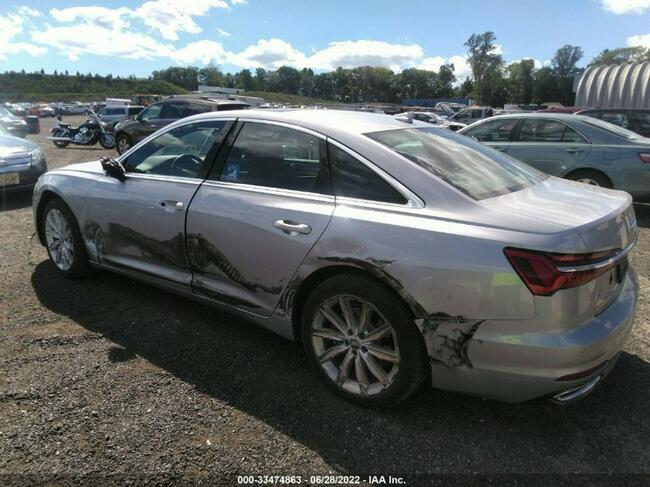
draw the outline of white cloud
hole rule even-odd
[[[220,36],[225,37],[230,37],[231,35],[230,33],[220,28],[217,28],[217,31]]]
[[[23,11],[18,14],[9,14],[5,16],[0,16],[0,60],[5,59],[8,55],[12,55],[20,53],[26,53],[33,56],[41,55],[47,52],[46,48],[29,43],[16,41],[16,38],[22,34],[27,21],[24,16],[29,14]]]
[[[326,48],[314,52],[307,60],[307,66],[318,69],[332,70],[340,66],[346,68],[365,65],[386,67],[399,72],[405,67],[411,66],[420,61],[423,56],[422,48],[416,44],[407,45],[393,44],[387,42],[370,40],[358,40],[356,41],[347,41],[331,42]]]
[[[502,45],[498,43],[495,43],[493,49],[489,52],[492,54],[499,55],[503,55],[504,51]]]
[[[238,67],[247,68],[263,67],[267,69],[276,69],[283,65],[299,67],[306,67],[306,58],[304,54],[296,49],[286,41],[279,39],[261,39],[255,44],[249,46],[239,53],[230,53],[227,60]]]
[[[184,32],[195,34],[202,32],[201,27],[194,21],[193,17],[206,15],[211,8],[219,8],[228,9],[231,7],[223,0],[187,0],[183,1],[173,0],[153,0],[145,2],[140,8],[134,10],[133,15],[140,18],[147,26],[156,31],[165,39],[170,40],[178,40],[178,32]]]
[[[162,57],[173,57],[175,50],[171,44],[163,44],[144,34],[112,29],[88,23],[78,25],[53,27],[49,26],[42,30],[35,30],[31,32],[32,40],[40,44],[48,45],[72,60],[77,60],[83,54],[89,54],[95,56],[108,56],[133,59],[152,59]]]
[[[650,9],[650,0],[602,0],[602,7],[606,10],[618,14],[626,14],[628,13],[643,14],[646,10]]]
[[[183,48],[174,50],[169,56],[180,64],[197,64],[206,65],[212,62],[220,64],[225,61],[227,54],[220,43],[208,40],[203,40],[188,44]]]
[[[248,0],[231,0],[231,2],[233,5],[246,4],[248,3]]]
[[[650,49],[650,34],[646,34],[644,35],[638,35],[632,36],[627,38],[627,45],[630,47],[635,47],[639,46],[644,47]]]
[[[131,10],[125,7],[116,9],[96,6],[89,6],[85,7],[73,7],[61,9],[51,9],[49,13],[56,20],[62,23],[69,23],[77,21],[98,26],[106,29],[119,30],[129,27],[129,22],[124,18],[131,13]]]
[[[26,17],[41,17],[41,12],[36,9],[26,6],[21,6],[16,9],[16,10],[19,15]]]

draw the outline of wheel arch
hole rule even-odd
[[[576,174],[583,173],[595,173],[607,180],[610,184],[613,189],[614,185],[612,179],[602,170],[590,167],[580,167],[578,168],[574,168],[572,169],[564,175],[562,177],[566,179],[570,179],[570,177]]]
[[[36,210],[35,215],[35,219],[36,229],[39,240],[42,245],[45,245],[45,237],[43,233],[43,224],[44,211],[49,202],[55,199],[59,199],[69,208],[70,208],[61,195],[54,191],[50,189],[45,189],[41,194]]]
[[[294,302],[289,306],[294,340],[299,342],[301,338],[301,320],[305,304],[309,296],[319,284],[332,277],[344,274],[353,274],[367,278],[380,284],[394,294],[408,309],[413,319],[423,317],[424,312],[420,305],[406,292],[396,279],[389,275],[385,270],[364,261],[364,263],[332,264],[315,270],[300,281],[292,298]]]

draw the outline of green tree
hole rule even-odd
[[[493,32],[489,31],[482,34],[472,34],[465,44],[468,49],[468,62],[472,70],[474,81],[474,92],[475,96],[481,103],[495,105],[503,90],[503,86],[504,81],[502,72],[503,62],[502,56],[496,53],[496,37]],[[497,91],[499,95],[497,98]]]
[[[219,67],[212,63],[199,69],[197,75],[199,85],[216,86],[225,86],[225,80],[224,76]]]
[[[258,67],[256,69],[254,79],[253,78],[254,89],[260,91],[267,91],[267,73],[265,69]]]
[[[298,88],[299,90],[301,76],[299,71],[292,67],[286,66],[282,66],[277,70],[278,82],[278,91],[289,94],[298,94]]]
[[[557,50],[551,64],[554,71],[559,76],[560,98],[560,102],[565,105],[573,105],[575,97],[573,90],[573,78],[585,70],[577,66],[578,62],[582,59],[583,55],[582,47],[577,46],[565,45]]]
[[[647,48],[640,46],[630,47],[611,49],[606,49],[600,52],[589,64],[589,66],[618,64],[626,62],[639,62],[650,61],[650,48]]]
[[[560,99],[560,87],[559,78],[552,68],[548,67],[542,67],[534,73],[533,101],[534,103],[541,104],[548,102],[557,101]]]
[[[163,80],[184,88],[188,90],[194,91],[198,89],[198,76],[199,70],[195,67],[182,67],[174,66],[161,70],[153,71],[152,75],[154,80]]]
[[[509,64],[507,68],[509,88],[510,95],[509,100],[514,103],[523,104],[530,104],[533,97],[534,80],[535,68],[533,59],[523,59],[523,60]]]

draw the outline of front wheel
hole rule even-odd
[[[100,135],[100,137],[99,141],[101,146],[106,149],[113,149],[115,146],[115,138],[113,134],[108,132]]]
[[[355,274],[346,274],[329,279],[318,286],[309,297],[305,306],[301,324],[303,346],[310,364],[334,391],[346,399],[366,406],[387,407],[395,405],[409,396],[422,382],[427,375],[427,357],[422,336],[417,328],[407,307],[393,292],[374,280]]]
[[[54,264],[58,272],[66,277],[75,278],[82,277],[88,274],[91,270],[84,243],[75,218],[71,211],[61,199],[53,199],[47,205],[43,213],[42,226],[42,234],[45,238],[46,248],[50,259]]]
[[[132,145],[131,140],[127,134],[121,133],[116,137],[116,142],[117,152],[121,155],[128,151]]]

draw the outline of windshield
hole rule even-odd
[[[514,192],[534,185],[546,179],[548,176],[495,150],[489,148],[467,137],[446,130],[433,128],[401,129],[364,134],[368,137],[390,148],[474,199],[479,200]]]
[[[613,124],[599,119],[590,117],[587,117],[583,120],[587,123],[629,140],[633,140],[643,138],[636,133]]]

